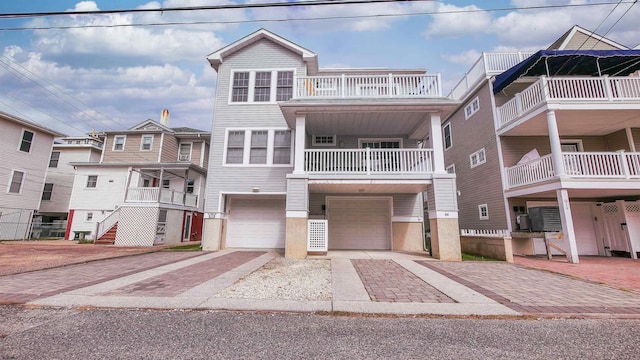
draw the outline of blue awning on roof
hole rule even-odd
[[[551,76],[574,76],[578,75],[587,76],[600,76],[604,75],[617,76],[626,76],[640,69],[640,50],[541,50],[531,56],[515,66],[496,76],[493,86],[494,93],[498,93],[519,78],[527,76],[540,76],[544,75]]]

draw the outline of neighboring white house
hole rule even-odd
[[[33,215],[39,208],[45,182],[45,175],[55,137],[59,137],[64,135],[21,118],[0,111],[0,182],[5,188],[0,191],[0,240],[26,239],[30,237],[30,229]]]
[[[99,162],[102,151],[102,141],[96,136],[86,136],[82,137],[67,137],[56,140],[53,146],[48,165],[42,198],[38,212],[34,219],[33,237],[64,237],[75,174],[75,167],[69,164],[77,162]]]
[[[168,128],[168,112],[163,111],[162,124],[149,119],[127,130],[105,132],[100,135],[104,143],[102,156],[99,160],[70,163],[76,170],[70,202],[66,239],[72,239],[84,233],[98,244],[114,243],[125,246],[151,246],[155,244],[200,240],[202,232],[203,197],[206,180],[210,132],[183,127]]]
[[[426,73],[425,69],[319,69],[317,54],[268,31],[261,29],[209,55],[208,60],[217,74],[217,85],[208,178],[205,229],[202,248],[209,250],[224,248],[284,248],[286,257],[304,258],[310,252],[338,249],[371,249],[423,251],[426,231],[430,227],[434,257],[450,260],[460,260],[455,175],[447,173],[444,168],[441,122],[459,103],[442,96],[440,75]],[[428,194],[429,222],[425,224],[423,191]]]
[[[444,120],[443,129],[446,138],[445,163],[456,171],[459,191],[460,224],[463,229],[463,242],[478,243],[478,238],[510,235],[513,254],[543,254],[547,252],[544,239],[558,247],[551,253],[560,254],[565,251],[570,261],[578,262],[578,255],[625,256],[637,258],[640,253],[640,107],[640,50],[634,50],[575,25],[547,49],[536,52],[504,53],[484,53],[453,90],[451,97],[461,101],[460,107]]]

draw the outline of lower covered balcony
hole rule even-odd
[[[132,187],[127,190],[127,194],[125,202],[140,203],[158,203],[193,207],[197,207],[198,199],[197,195],[177,191],[169,189],[165,189],[157,187]]]
[[[564,170],[564,179],[585,179],[591,182],[609,182],[616,180],[637,185],[640,178],[640,152],[631,152],[620,151],[616,152],[562,152],[562,166]],[[510,190],[526,186],[544,183],[559,178],[553,168],[552,154],[549,154],[506,168],[506,188]]]
[[[424,175],[433,173],[433,149],[378,149],[366,148],[364,149],[305,149],[304,154],[304,172],[311,175]]]

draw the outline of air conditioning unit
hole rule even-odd
[[[531,227],[529,215],[527,214],[520,214],[522,215],[517,215],[516,220],[517,225],[518,223],[518,229],[524,231],[529,231]]]
[[[542,207],[533,207],[528,209],[528,212],[531,223],[531,230],[535,232],[555,232],[562,231],[562,227],[560,215],[558,207],[550,206],[544,206]]]

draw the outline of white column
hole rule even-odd
[[[625,129],[630,151],[631,152],[636,152],[636,149],[634,140],[632,130],[629,126]]]
[[[433,153],[434,173],[446,173],[444,162],[444,145],[442,135],[442,128],[440,114],[436,113],[432,113],[430,120],[430,126],[431,128],[430,135]]]
[[[304,165],[305,159],[304,152],[305,148],[306,130],[306,120],[305,116],[297,116],[296,119],[295,137],[294,162],[294,174],[304,174]]]
[[[575,233],[574,228],[568,193],[566,189],[560,189],[556,191],[564,237],[567,241],[570,249],[566,249],[567,253],[567,258],[569,262],[578,264],[578,256]]]
[[[551,110],[547,112],[547,121],[549,136],[550,145],[551,145],[553,167],[555,175],[561,177],[565,175],[562,154],[560,138],[556,120],[555,111]]]

